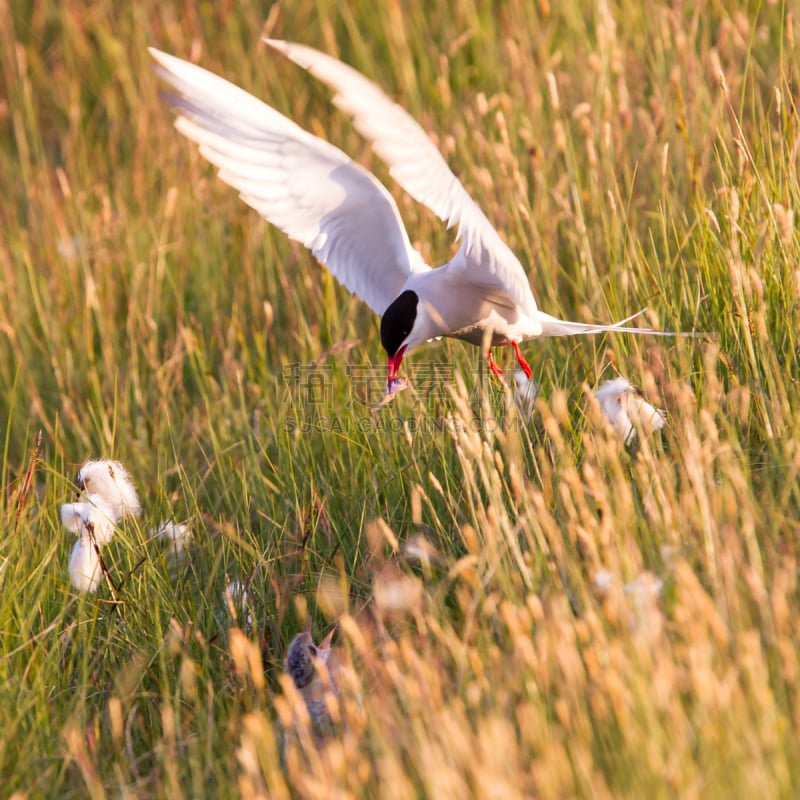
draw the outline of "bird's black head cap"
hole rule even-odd
[[[417,294],[411,290],[405,290],[387,308],[381,320],[380,330],[382,344],[389,357],[393,357],[411,331],[417,316],[417,311],[419,299]]]

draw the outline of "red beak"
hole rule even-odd
[[[387,367],[387,392],[391,394],[393,382],[397,379],[400,365],[407,347],[403,346],[398,349],[394,355],[388,358]]]

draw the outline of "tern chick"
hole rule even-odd
[[[310,716],[315,733],[321,737],[330,731],[333,725],[325,695],[332,691],[335,697],[338,691],[335,680],[335,670],[330,662],[331,652],[331,643],[335,627],[319,645],[315,645],[308,628],[295,636],[289,646],[284,667],[303,697]]]

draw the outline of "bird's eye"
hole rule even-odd
[[[309,651],[312,657],[316,657],[318,654],[317,648],[314,644],[310,644],[309,647]]]

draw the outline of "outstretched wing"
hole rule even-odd
[[[523,267],[451,170],[438,150],[419,124],[401,107],[386,96],[382,90],[355,70],[336,59],[306,46],[267,38],[267,43],[310,72],[336,92],[333,101],[337,107],[352,115],[355,127],[371,144],[376,153],[388,165],[391,175],[410,195],[430,209],[450,227],[457,224],[462,246],[448,268],[463,272],[465,279],[487,289],[500,289],[532,317],[536,312],[536,305]]]
[[[355,293],[380,315],[398,295],[411,272],[428,270],[419,253],[411,246],[394,200],[382,184],[373,175],[332,145],[308,133],[280,113],[233,84],[193,64],[150,48],[158,74],[178,92],[167,97],[178,115],[175,128],[200,146],[200,153],[218,168],[220,179],[238,190],[243,200],[289,236],[305,245],[347,289]]]

